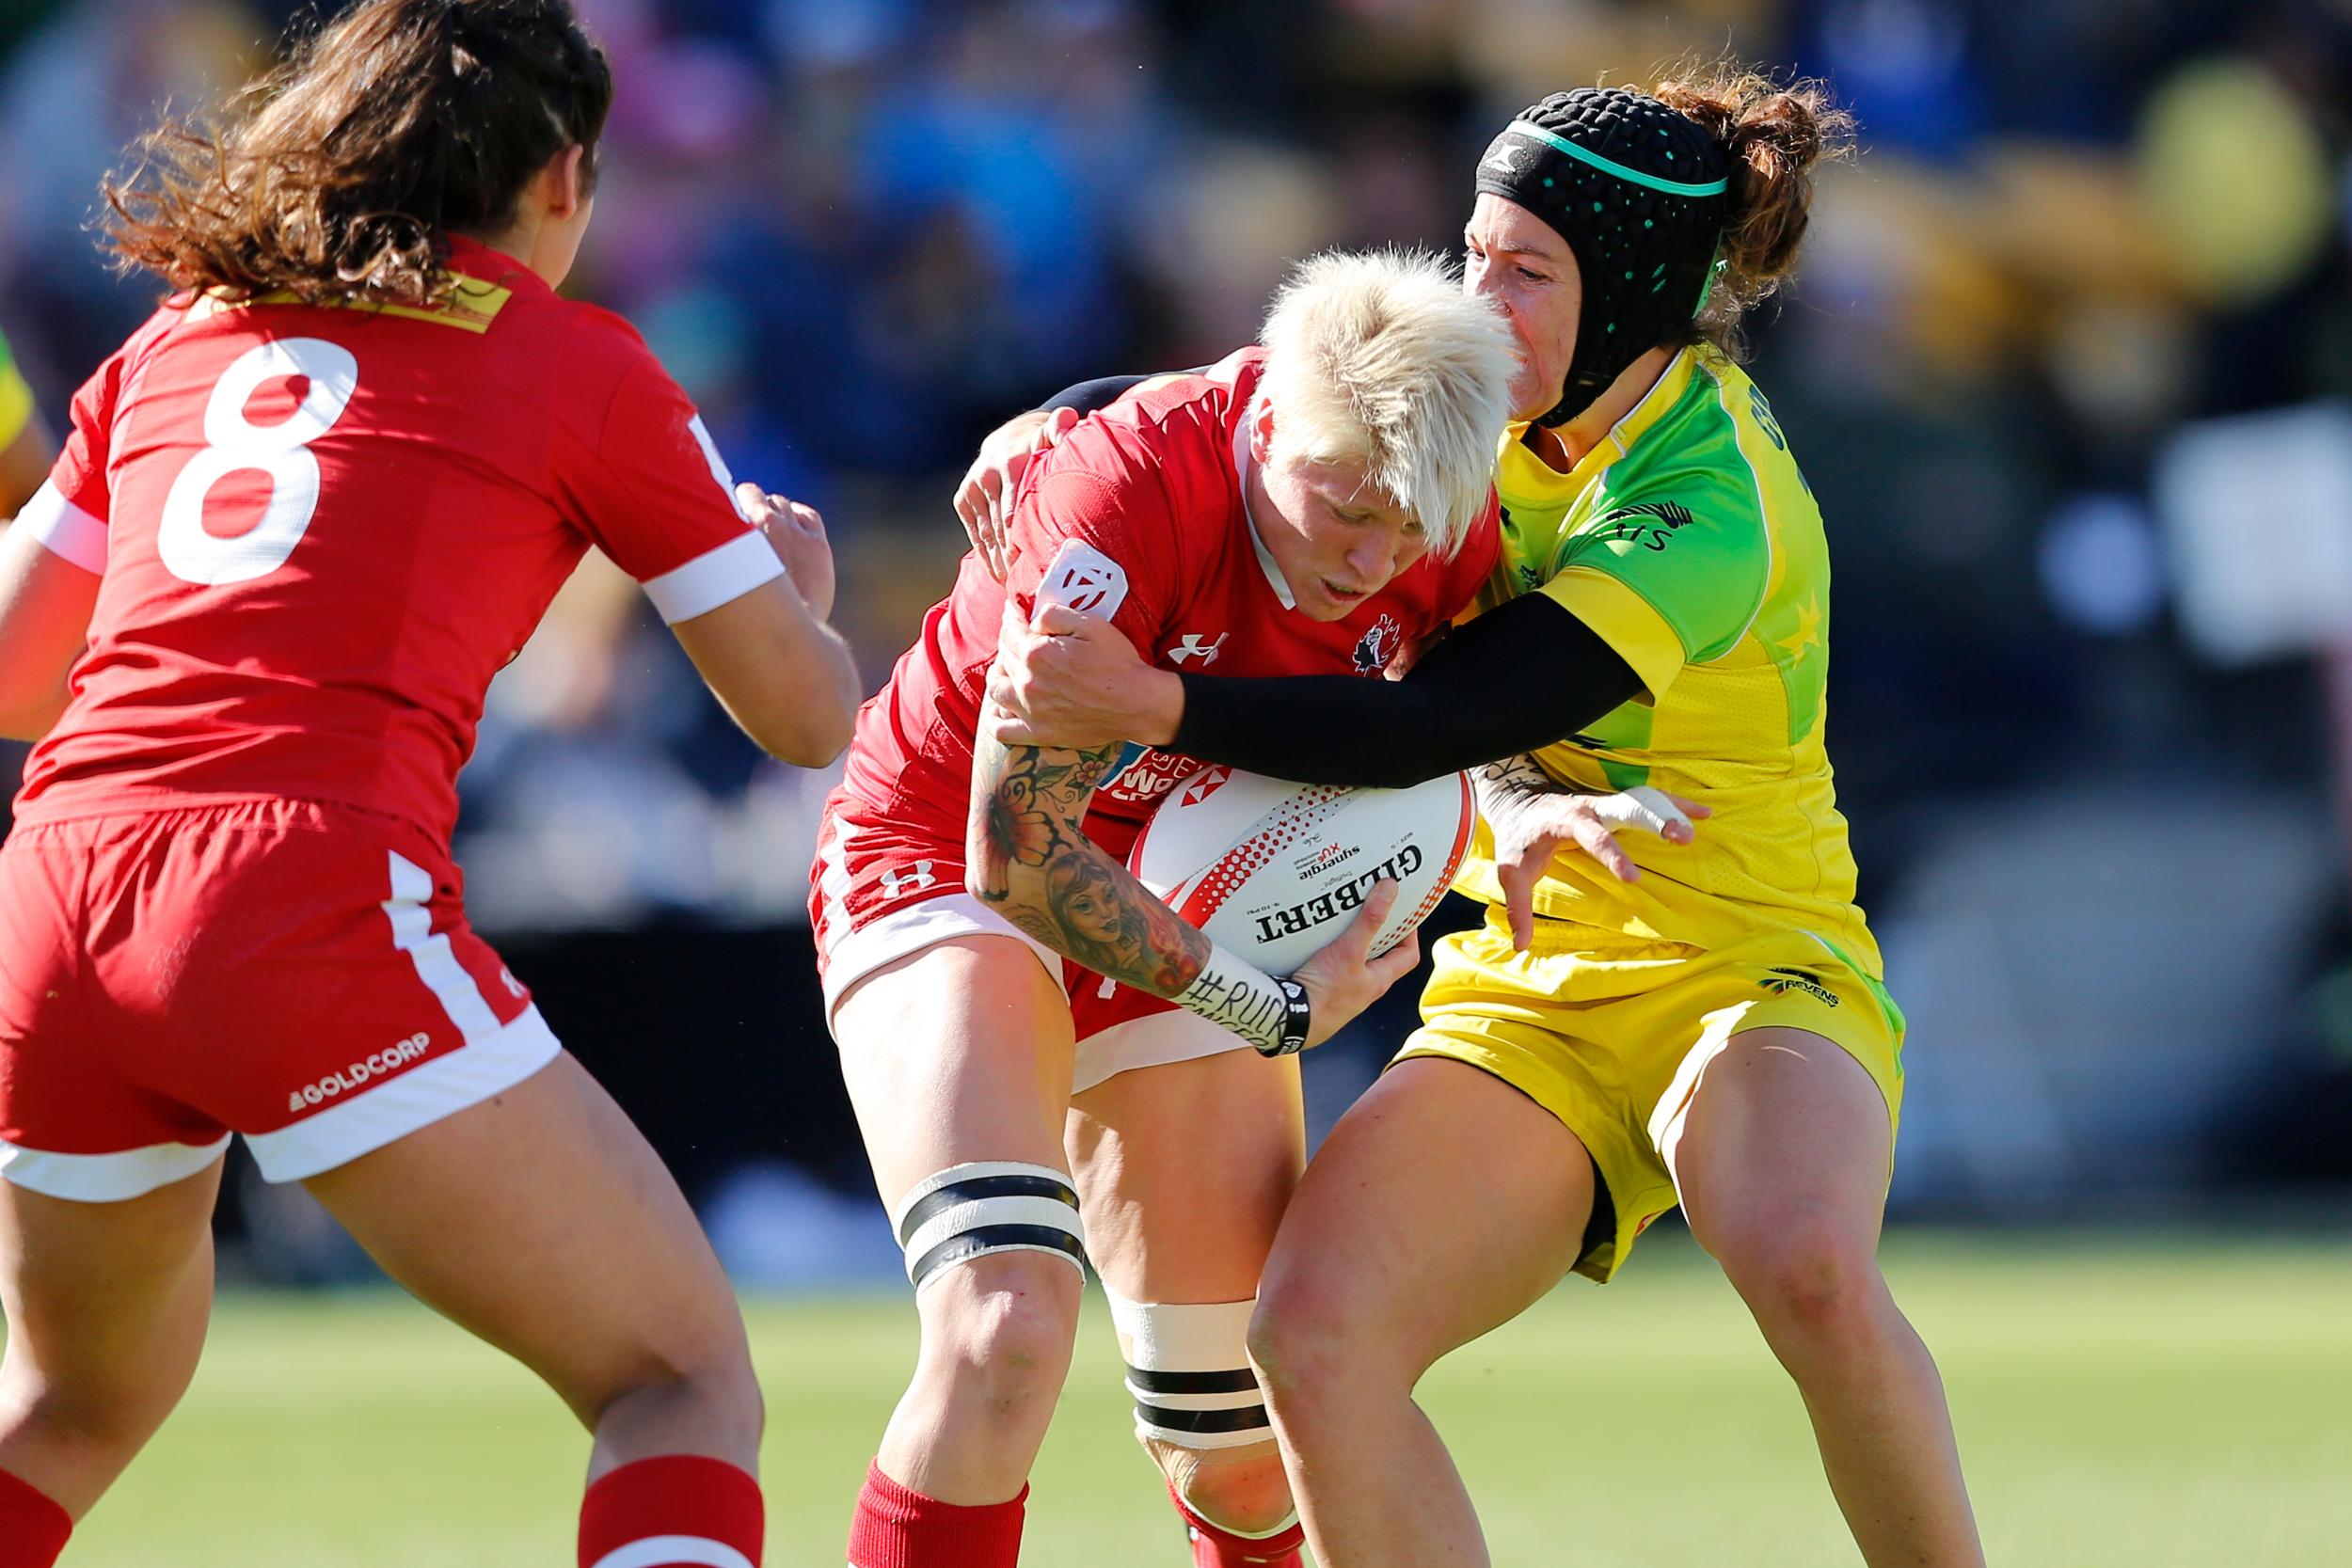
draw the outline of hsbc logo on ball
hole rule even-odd
[[[1187,783],[1179,799],[1182,804],[1196,805],[1205,800],[1225,784],[1231,776],[1231,768],[1215,767],[1204,770]]]

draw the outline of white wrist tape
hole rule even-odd
[[[1678,824],[1685,829],[1692,829],[1692,821],[1663,792],[1645,784],[1613,795],[1593,798],[1591,803],[1596,815],[1613,831],[1630,828],[1662,837],[1668,826]]]
[[[1263,1055],[1292,1054],[1306,1045],[1308,1024],[1303,992],[1295,982],[1279,981],[1221,947],[1212,944],[1209,958],[1185,990],[1174,999],[1179,1005],[1248,1039]]]

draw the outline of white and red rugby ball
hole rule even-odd
[[[1343,930],[1376,879],[1398,881],[1399,895],[1372,947],[1375,955],[1402,940],[1438,905],[1468,850],[1477,815],[1468,775],[1453,773],[1404,789],[1307,784],[1212,766],[1180,782],[1149,817],[1129,856],[1129,869],[1150,889],[1218,944],[1273,974],[1287,975]]]

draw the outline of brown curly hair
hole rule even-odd
[[[1723,269],[1684,341],[1708,341],[1732,358],[1743,356],[1740,321],[1789,279],[1809,224],[1815,166],[1850,156],[1855,126],[1851,115],[1836,106],[1826,84],[1809,78],[1782,82],[1731,58],[1708,62],[1687,61],[1668,69],[1649,93],[1701,126],[1723,148],[1729,166],[1728,206],[1720,256]]]
[[[169,119],[134,144],[129,169],[103,181],[104,244],[120,270],[151,270],[176,290],[205,290],[233,302],[281,292],[308,303],[371,303],[426,307],[445,303],[454,286],[445,269],[451,234],[492,235],[514,224],[528,182],[571,145],[586,148],[585,179],[593,185],[595,152],[612,98],[611,69],[564,0],[362,0],[298,42],[290,58],[237,93],[228,125]]]

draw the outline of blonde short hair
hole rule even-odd
[[[1518,364],[1506,321],[1488,302],[1466,293],[1443,260],[1425,250],[1326,251],[1300,263],[1274,297],[1261,339],[1267,351],[1258,397],[1275,410],[1275,450],[1316,463],[1360,462],[1369,482],[1421,522],[1434,555],[1454,555],[1487,503],[1498,445],[1510,411],[1509,385]]]

